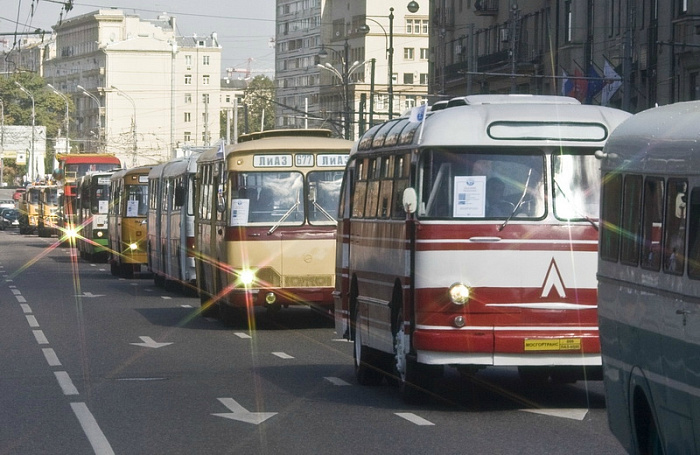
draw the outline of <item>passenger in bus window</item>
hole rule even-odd
[[[514,209],[514,204],[504,199],[505,185],[503,181],[496,177],[492,177],[486,181],[486,217],[507,217],[511,215]]]

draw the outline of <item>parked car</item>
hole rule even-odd
[[[19,210],[14,208],[5,208],[0,210],[0,230],[4,230],[8,228],[15,228],[19,226]]]
[[[0,200],[0,208],[16,208],[16,205],[14,200],[8,199],[2,199],[4,200]]]

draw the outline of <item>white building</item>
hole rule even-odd
[[[71,129],[72,150],[113,152],[129,167],[165,161],[177,155],[177,148],[207,146],[218,141],[220,133],[220,96],[221,49],[214,34],[207,37],[177,37],[175,33],[175,17],[161,16],[154,20],[145,20],[117,9],[105,9],[66,20],[54,27],[56,38],[56,57],[44,63],[44,78],[57,90],[73,98],[76,108],[75,127]]]

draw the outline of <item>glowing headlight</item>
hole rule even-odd
[[[102,231],[97,231],[96,233],[97,237],[101,238],[104,235]]]
[[[65,237],[69,239],[74,239],[78,237],[78,230],[74,228],[70,228],[65,231]]]
[[[246,286],[250,285],[254,282],[255,278],[255,273],[253,270],[247,269],[239,272],[239,278],[242,284]]]
[[[129,244],[129,249],[133,251],[136,251],[138,248],[138,244],[136,243],[133,243]]]
[[[468,303],[470,296],[470,291],[469,287],[464,284],[460,283],[456,283],[449,287],[449,294],[451,301],[455,304],[460,305],[464,305]]]

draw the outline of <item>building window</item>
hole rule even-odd
[[[404,48],[404,59],[407,60],[414,60],[414,48]]]
[[[206,66],[210,65],[210,56],[206,55],[204,56],[203,57],[203,65],[207,65]]]
[[[209,113],[205,112],[203,113],[202,114],[202,120],[204,124],[208,123],[208,114]]]
[[[184,122],[190,122],[191,120],[191,113],[189,112],[185,112],[184,115]]]
[[[423,60],[428,60],[429,56],[429,49],[427,48],[420,48],[420,59]]]
[[[416,97],[414,96],[407,96],[404,101],[404,109],[407,110],[411,109],[415,107],[416,107]]]
[[[187,144],[188,143],[191,141],[191,132],[186,132],[188,131],[184,132],[184,140]]]
[[[427,85],[428,83],[428,73],[421,73],[419,77],[420,77],[419,82],[422,85]]]
[[[202,84],[205,85],[209,85],[210,80],[210,76],[208,75],[203,75],[202,80]]]
[[[192,56],[190,55],[185,55],[185,64],[187,68],[187,69],[191,69],[192,65]]]
[[[209,94],[203,94],[202,97],[202,101],[204,104],[208,104],[209,102]]]
[[[186,76],[185,74],[185,85],[191,85],[192,83],[192,75],[187,74]]]
[[[191,104],[192,102],[192,94],[190,93],[185,93],[184,98],[184,103],[187,104]]]
[[[403,76],[403,83],[406,84],[413,84],[414,82],[414,74],[412,73],[404,73]]]

